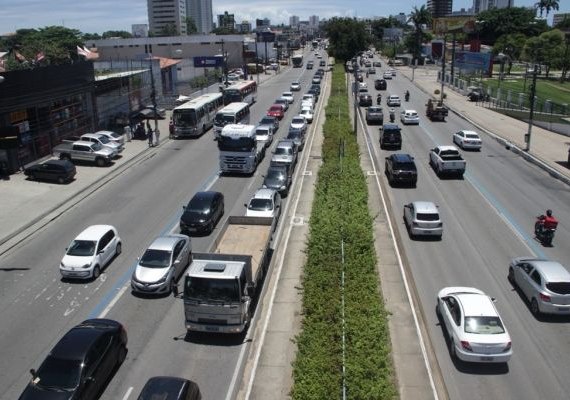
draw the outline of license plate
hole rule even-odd
[[[494,358],[493,357],[483,356],[484,357],[480,357],[481,361],[490,362],[494,360]]]
[[[570,308],[568,307],[558,307],[558,311],[562,312],[566,312],[570,311]]]
[[[210,326],[206,326],[206,331],[212,331],[216,332],[220,330],[219,329],[218,327]]]
[[[189,229],[188,227],[188,231],[192,232],[196,232],[197,230],[198,229],[194,227],[190,227]]]

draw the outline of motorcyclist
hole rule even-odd
[[[406,102],[409,101],[410,95],[409,91],[407,90],[406,89],[405,96],[405,100]]]
[[[377,104],[377,105],[381,105],[382,94],[381,96],[380,92],[378,95],[377,93],[377,100],[376,98]]]
[[[389,111],[390,122],[392,122],[392,124],[395,120],[395,110],[394,108],[390,108]]]
[[[556,229],[558,224],[557,220],[552,214],[552,210],[548,209],[546,212],[546,215],[540,215],[537,222],[535,227],[537,235],[542,234],[545,230],[552,229]]]
[[[366,74],[367,79],[369,76],[369,72],[367,69]]]

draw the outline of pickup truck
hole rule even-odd
[[[98,166],[104,166],[109,164],[112,159],[116,157],[116,152],[97,143],[93,143],[84,141],[78,141],[74,142],[65,142],[54,147],[52,154],[60,159],[74,161],[82,161],[93,162]]]
[[[466,167],[466,162],[462,157],[457,148],[453,146],[439,146],[430,150],[429,159],[430,157],[430,164],[438,176],[445,175],[456,175],[460,177],[463,177]]]

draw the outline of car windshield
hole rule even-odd
[[[281,170],[273,169],[269,169],[265,178],[265,180],[269,181],[272,180],[285,180],[285,173]]]
[[[297,117],[293,118],[291,124],[304,124],[305,122],[304,118],[295,118]]]
[[[147,249],[144,254],[140,260],[139,265],[149,268],[167,268],[170,264],[171,252],[169,251],[153,249]]]
[[[205,278],[187,277],[185,281],[184,292],[184,298],[206,301],[211,300],[218,302],[238,302],[240,299],[239,280],[235,279],[211,279]]]
[[[270,117],[265,117],[261,119],[260,124],[261,125],[274,125],[275,123],[275,119]]]
[[[418,213],[416,217],[418,219],[416,220],[427,221],[438,221],[439,219],[439,215],[436,213]]]
[[[265,136],[269,135],[269,133],[268,129],[264,128],[258,128],[256,131],[256,136]]]
[[[274,154],[279,155],[291,155],[292,153],[291,149],[289,148],[277,147],[274,152]]]
[[[395,169],[408,170],[415,170],[415,164],[411,162],[401,162],[397,163],[394,163],[394,167]]]
[[[186,212],[206,215],[210,213],[211,204],[210,200],[204,197],[194,197],[189,203],[185,210]]]
[[[37,379],[39,379],[37,385],[47,389],[62,389],[67,390],[76,388],[79,383],[81,372],[81,361],[79,360],[59,359],[52,356],[48,356],[37,371]]]
[[[248,152],[252,149],[256,147],[256,140],[253,138],[241,137],[243,138],[235,138],[223,136],[218,140],[218,149],[221,151],[244,152]]]
[[[195,110],[175,110],[173,113],[173,121],[175,126],[183,128],[186,127],[191,127],[195,126],[197,121],[196,114]]]
[[[214,123],[215,122],[218,125],[223,125],[233,123],[235,122],[235,118],[233,115],[225,114],[216,114]]]
[[[68,248],[67,255],[74,256],[90,256],[94,254],[96,246],[96,242],[94,241],[78,240],[74,240]]]
[[[476,134],[466,134],[465,137],[471,139],[479,139],[479,136]]]
[[[109,138],[103,135],[99,136],[99,139],[101,143],[108,144],[110,142]]]
[[[272,199],[264,199],[252,198],[248,206],[248,209],[254,211],[269,211],[273,209]]]
[[[465,318],[465,333],[482,334],[501,334],[506,332],[499,317],[495,316],[481,316],[469,317],[469,316]]]

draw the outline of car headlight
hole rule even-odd
[[[91,264],[86,264],[81,267],[81,268],[85,269],[90,268]]]
[[[162,283],[166,282],[168,275],[169,274],[164,274],[166,275],[162,275],[164,276],[155,283]]]
[[[60,262],[60,267],[61,267],[65,268],[65,264],[62,262]]]

